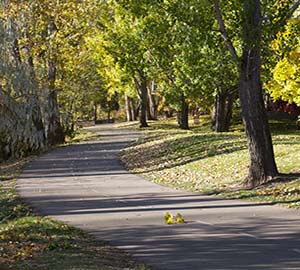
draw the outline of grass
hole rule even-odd
[[[113,247],[105,242],[97,241],[92,237],[82,231],[52,219],[33,214],[29,206],[25,204],[16,192],[16,179],[22,169],[33,157],[4,163],[0,163],[0,269],[27,270],[60,270],[64,269],[81,270],[93,269],[104,270],[116,270],[145,269],[145,265],[139,265],[133,260],[131,256],[120,250]],[[95,137],[92,133],[84,131],[78,134],[74,139],[68,142],[72,143]]]
[[[243,190],[241,184],[247,174],[249,166],[249,156],[247,148],[247,143],[242,126],[239,122],[233,126],[230,132],[217,134],[210,131],[210,120],[208,116],[203,116],[197,126],[191,124],[191,129],[187,131],[178,129],[175,120],[166,120],[151,122],[151,127],[144,130],[143,136],[133,145],[124,150],[121,154],[121,160],[131,172],[137,173],[159,184],[175,187],[180,189],[212,194],[218,194],[230,198],[241,198],[260,201],[284,204],[288,207],[300,208],[300,132],[295,130],[292,122],[272,121],[271,125],[276,161],[280,172],[284,174],[278,181],[253,190]],[[127,125],[122,123],[123,127],[137,128],[137,123]]]
[[[300,151],[300,135],[290,123],[280,122],[271,122],[276,159],[280,171],[286,174],[276,181],[253,190],[242,190],[240,184],[246,175],[249,163],[246,140],[243,131],[243,127],[239,124],[234,125],[231,132],[219,134],[210,132],[210,119],[202,116],[200,125],[194,126],[188,131],[179,130],[174,120],[168,121],[151,122],[151,127],[144,130],[144,135],[133,145],[124,150],[121,155],[122,160],[130,170],[160,184],[198,192],[219,194],[226,197],[268,202],[279,203],[289,207],[300,208],[300,181],[299,177]],[[78,269],[122,270],[135,269],[145,269],[145,265],[139,265],[127,254],[104,242],[97,241],[82,231],[51,219],[33,214],[30,208],[21,199],[16,192],[15,180],[25,165],[34,157],[0,164],[0,269],[29,269],[45,270]],[[84,130],[67,143],[71,144],[92,139],[99,136]],[[138,123],[123,124],[118,126],[138,129]]]
[[[96,139],[100,137],[99,135],[89,130],[85,129],[80,129],[75,133],[73,137],[70,137],[66,138],[66,145],[71,144],[73,144],[81,142],[88,141],[94,139]]]

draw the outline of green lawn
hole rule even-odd
[[[16,178],[19,174],[23,166],[35,157],[31,157],[17,161],[12,161],[5,163],[0,163],[0,269],[27,270],[63,270],[67,269],[78,270],[96,269],[101,270],[116,270],[145,269],[145,265],[139,265],[133,260],[131,256],[120,250],[113,247],[107,243],[98,241],[84,232],[52,219],[33,214],[29,206],[24,203],[18,195],[16,191]],[[71,143],[95,136],[91,133],[87,132],[81,132],[76,138],[68,143]]]
[[[300,176],[294,175],[282,176],[279,183],[274,183],[252,190],[243,190],[241,184],[248,172],[249,158],[246,139],[241,124],[233,125],[231,132],[217,134],[210,131],[210,117],[203,116],[198,126],[191,125],[191,130],[185,131],[178,129],[175,120],[165,120],[150,122],[151,127],[144,130],[142,138],[138,142],[124,150],[121,154],[121,160],[130,171],[140,174],[156,183],[186,190],[208,193],[213,193],[232,198],[243,198],[281,203],[286,203],[288,207],[300,207]],[[276,160],[280,172],[287,174],[291,173],[295,174],[300,173],[300,134],[291,123],[274,121],[271,124]],[[136,129],[136,123],[121,125]]]

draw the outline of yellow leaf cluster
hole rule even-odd
[[[173,224],[177,224],[186,223],[181,214],[179,213],[176,214],[176,216],[174,216],[169,212],[168,212],[164,215],[165,223],[165,224],[169,225]]]
[[[265,85],[274,100],[278,100],[280,99],[286,101],[290,103],[295,103],[300,106],[300,52],[295,50],[289,53],[287,57],[283,58],[275,67],[273,71],[273,79]]]

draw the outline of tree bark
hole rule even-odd
[[[110,108],[108,108],[107,115],[107,123],[110,123],[111,116],[111,112]]]
[[[243,42],[244,40],[240,72],[239,89],[242,114],[247,136],[251,161],[248,175],[243,184],[251,188],[262,184],[275,177],[278,173],[275,161],[271,135],[269,128],[262,96],[261,71],[261,50],[260,46],[261,36],[261,19],[260,0],[244,0],[244,17]]]
[[[221,93],[216,95],[215,97],[213,115],[212,126],[212,130],[216,132],[228,132],[229,130],[230,122],[232,115],[233,96],[231,93],[225,92],[226,93]]]
[[[98,119],[98,109],[97,111],[98,107],[98,105],[95,101],[94,103],[94,121],[95,125]]]
[[[132,98],[130,98],[130,102],[131,108],[132,113],[133,121],[137,121],[139,112],[139,106],[137,106],[135,100]]]
[[[34,91],[31,102],[32,106],[32,109],[34,113],[32,115],[32,121],[34,126],[36,130],[35,135],[38,139],[37,138],[38,143],[38,147],[37,145],[38,150],[42,149],[47,145],[46,140],[45,127],[43,122],[43,118],[41,108],[41,103],[38,96],[37,91],[37,89],[33,89]]]
[[[35,70],[33,59],[33,57],[31,56],[29,47],[26,47],[27,57],[27,62],[29,66],[30,70],[30,77],[34,85],[32,90],[33,94],[32,101],[33,112],[35,112],[32,116],[32,120],[34,125],[36,129],[36,135],[38,138],[39,144],[38,149],[43,149],[46,145],[46,138],[45,127],[43,122],[43,118],[41,106],[41,102],[38,95],[38,85]]]
[[[148,104],[147,109],[148,119],[151,120],[157,120],[157,103],[154,96],[152,91],[152,87],[148,87]]]
[[[55,145],[60,143],[64,143],[65,140],[65,136],[63,128],[60,121],[59,108],[57,98],[57,91],[55,87],[56,73],[56,69],[52,62],[50,60],[48,63],[48,77],[47,75],[48,83],[48,88],[49,92],[48,99],[48,119],[47,136],[47,140],[49,145]]]
[[[50,111],[48,115],[48,119],[47,136],[48,145],[54,145],[65,142],[65,136],[63,128],[60,121],[58,106],[57,99],[57,92],[54,90],[49,93],[48,100],[48,108]]]
[[[130,97],[129,98],[126,94],[125,96],[126,112],[127,120],[128,122],[133,121],[133,117],[131,104]]]
[[[147,94],[147,85],[145,80],[142,80],[141,85],[141,101],[140,118],[140,126],[141,128],[148,127],[147,118],[147,103],[148,99]]]
[[[42,117],[40,102],[38,95],[38,84],[36,83],[37,79],[35,74],[33,61],[28,48],[26,49],[27,56],[27,63],[29,67],[29,79],[32,84],[30,88],[30,92],[26,93],[27,102],[31,105],[31,120],[34,127],[35,128],[34,135],[36,139],[35,142],[34,150],[38,150],[43,149],[46,145],[46,139],[45,130],[43,122]],[[14,58],[16,62],[16,66],[23,64],[20,52],[19,41],[16,37],[13,42],[13,46],[12,53]]]
[[[56,76],[57,70],[55,66],[55,58],[53,55],[53,49],[54,48],[50,47],[49,56],[47,63],[48,68],[47,75],[47,81],[49,94],[48,97],[48,116],[47,139],[49,145],[53,145],[61,143],[64,143],[65,139],[65,134],[60,120],[60,116],[58,103],[57,96],[57,91],[55,86]],[[53,17],[52,19],[51,17],[48,26],[48,36],[51,37],[57,30]]]
[[[139,89],[140,91],[139,92],[141,101],[140,106],[140,128],[149,127],[148,123],[147,122],[147,109],[148,97],[147,82],[146,77],[140,71],[140,82],[136,81],[136,85],[138,85],[140,89]]]
[[[189,124],[188,122],[189,118],[188,113],[189,115],[189,106],[187,102],[184,94],[182,94],[181,99],[181,106],[179,126],[182,129],[189,129]]]

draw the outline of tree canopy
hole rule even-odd
[[[140,127],[148,127],[147,119],[155,119],[158,111],[178,110],[180,128],[188,128],[188,113],[199,110],[214,111],[213,131],[228,131],[233,101],[240,97],[241,111],[248,138],[251,163],[248,179],[251,186],[260,184],[277,175],[277,171],[272,148],[272,142],[262,97],[264,87],[274,99],[280,99],[299,104],[299,20],[297,11],[300,1],[289,0],[277,1],[170,0],[156,1],[144,0],[98,1],[94,0],[30,1],[1,0],[0,33],[1,37],[0,56],[0,104],[1,112],[0,141],[2,158],[20,156],[64,141],[65,136],[73,133],[78,120],[97,118],[98,108],[110,116],[112,111],[125,111],[130,121],[140,112]]]

